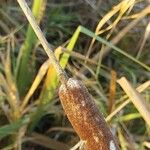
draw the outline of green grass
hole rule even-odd
[[[38,41],[36,36],[31,26],[29,24],[27,30],[24,43],[22,44],[20,49],[19,52],[17,60],[16,69],[16,78],[17,84],[19,91],[20,96],[24,96],[26,93],[28,89],[32,82],[35,72],[35,62],[34,58],[35,52],[35,47]],[[33,14],[35,17],[38,23],[39,25],[40,23],[42,18],[45,11],[45,9],[46,1],[42,0],[35,0],[33,4],[32,9]],[[32,68],[34,69],[31,69]]]

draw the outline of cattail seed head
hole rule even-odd
[[[108,127],[101,113],[100,113],[87,89],[83,84],[82,82],[73,78],[69,78],[66,84],[62,84],[60,87],[59,91],[59,95],[62,105],[67,116],[73,127],[79,136],[84,142],[85,140],[85,144],[84,148],[87,150],[119,150],[119,148]]]

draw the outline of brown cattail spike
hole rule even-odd
[[[62,84],[60,87],[59,92],[59,96],[65,112],[73,127],[79,136],[84,142],[85,140],[85,144],[84,148],[87,150],[119,150],[119,148],[111,132],[107,126],[107,125],[102,115],[99,111],[91,97],[91,96],[85,86],[79,81],[75,79],[71,78],[70,77],[66,84]]]

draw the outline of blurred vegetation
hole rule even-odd
[[[149,36],[150,32],[150,2],[147,0],[143,1],[129,0],[118,1],[84,0],[79,1],[67,0],[48,1],[44,0],[27,1],[37,21],[50,44],[53,48],[55,54],[61,65],[67,72],[70,77],[75,77],[83,81],[88,88],[99,109],[103,113],[113,132],[118,138],[119,143],[122,150],[143,150],[150,149],[150,129],[147,123],[144,121],[143,116],[129,100],[117,82],[120,77],[124,76],[133,84],[134,88],[142,86],[142,90],[137,89],[148,103],[150,103],[150,40]],[[64,113],[58,97],[59,80],[55,71],[38,40],[22,11],[16,1],[8,0],[0,0],[0,95],[0,149],[6,150],[9,149],[35,149],[44,150],[48,149],[65,150],[69,149],[77,143],[79,139],[69,122]]]

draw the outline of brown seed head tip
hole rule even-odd
[[[59,89],[59,91],[63,91],[67,90],[67,88],[69,89],[80,88],[80,81],[77,80],[73,78],[69,78],[66,84],[67,85],[63,84],[61,85]],[[67,86],[68,87],[66,87],[66,86]]]

